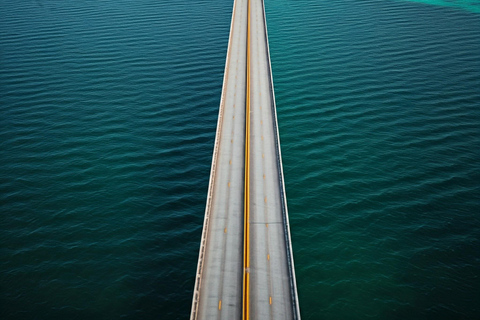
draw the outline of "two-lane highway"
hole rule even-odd
[[[280,147],[263,0],[235,0],[233,9],[229,43],[209,187],[191,315],[191,319],[300,319],[282,168]]]

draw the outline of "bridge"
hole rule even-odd
[[[204,319],[300,319],[300,314],[296,284],[283,172],[267,32],[263,0],[234,0],[229,40],[209,185],[191,313],[191,320]]]

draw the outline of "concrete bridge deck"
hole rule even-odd
[[[263,0],[234,0],[230,34],[208,194],[191,314],[191,319],[300,319],[283,176],[274,94]]]

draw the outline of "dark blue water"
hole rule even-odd
[[[199,246],[233,1],[229,0],[114,1],[0,0],[0,251],[0,319],[188,319]],[[480,319],[480,5],[477,1],[303,0],[266,0],[266,6],[286,183],[301,311],[304,319]]]

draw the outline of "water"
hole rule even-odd
[[[1,319],[185,319],[189,316],[232,7],[232,0],[114,1],[0,0],[0,207],[1,211],[0,310]],[[304,319],[480,319],[480,110],[480,4],[476,1],[362,1],[266,0],[266,5],[284,166],[301,311]]]

